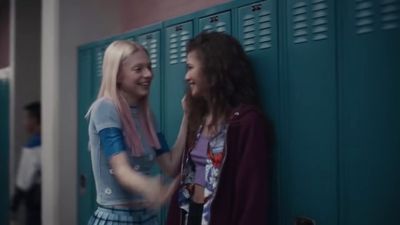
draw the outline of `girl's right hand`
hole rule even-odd
[[[149,177],[148,180],[148,188],[145,189],[143,194],[145,199],[145,200],[148,204],[147,203],[146,207],[152,209],[157,209],[161,207],[164,203],[168,201],[178,187],[180,176],[176,177],[173,181],[167,184],[163,184],[161,181],[161,177],[159,176],[155,176],[157,177]]]

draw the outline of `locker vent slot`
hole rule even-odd
[[[104,54],[106,47],[99,47],[96,52],[96,62],[97,60],[96,67],[96,75],[100,77],[102,76],[102,67]]]
[[[294,43],[298,44],[303,43],[308,41],[307,35],[308,35],[307,13],[307,5],[304,1],[300,1],[293,4],[292,10],[293,22],[293,33]]]
[[[271,43],[271,14],[269,10],[264,10],[260,12],[259,17],[259,34],[258,32],[259,40],[259,48],[261,49],[265,49],[270,48],[272,44]]]
[[[242,18],[243,26],[243,35],[244,39],[243,42],[244,50],[247,51],[251,51],[255,50],[256,46],[256,19],[254,15],[250,14],[247,15]]]
[[[400,13],[400,1],[398,0],[383,0],[381,3],[380,14],[381,12],[381,27],[383,30],[387,30],[394,29],[399,27]]]
[[[190,33],[189,31],[185,30],[182,29],[182,26],[178,25],[175,32],[171,33],[169,36],[169,60],[170,64],[185,63],[186,61],[186,45],[187,41],[191,38]]]
[[[246,8],[247,13],[242,16],[241,21],[241,25],[243,41],[243,46],[245,51],[248,52],[258,49],[269,49],[272,45],[272,18],[270,9],[266,9],[265,3],[258,3],[247,7]]]
[[[372,1],[368,0],[356,0],[355,9],[355,17],[356,33],[359,34],[363,34],[371,32],[374,30],[374,18],[373,5]]]
[[[327,14],[328,6],[326,2],[326,0],[313,0],[312,10],[313,12],[312,16],[313,18],[312,28],[313,36],[313,40],[320,40],[327,39],[328,35],[328,19]]]
[[[151,62],[152,68],[157,68],[158,64],[158,51],[157,53],[158,42],[156,38],[155,33],[151,34],[149,34],[144,36],[140,42],[140,44],[144,46],[147,50],[149,54]]]

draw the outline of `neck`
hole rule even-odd
[[[134,97],[123,91],[122,90],[122,95],[125,99],[127,102],[129,106],[137,106],[139,103],[139,99]]]

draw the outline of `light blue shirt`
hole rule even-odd
[[[96,186],[96,200],[98,204],[106,206],[117,205],[135,202],[143,199],[141,196],[130,193],[123,189],[117,181],[109,164],[108,159],[103,149],[101,149],[99,132],[104,129],[109,128],[117,128],[122,130],[121,121],[116,107],[110,99],[100,98],[94,104],[90,115],[89,128],[89,145],[91,152],[92,169]],[[154,165],[156,156],[155,151],[144,137],[143,130],[138,115],[138,108],[131,108],[131,114],[143,145],[144,155],[140,157],[133,157],[129,150],[125,149],[122,150],[127,152],[129,162],[132,168],[139,172],[148,175],[150,175]]]

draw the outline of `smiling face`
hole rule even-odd
[[[147,97],[149,93],[152,79],[153,77],[151,68],[151,64],[149,58],[147,54],[144,50],[140,50],[128,56],[123,62],[121,66],[119,74],[118,81],[120,88],[128,98],[128,102],[132,103],[136,103],[145,97]]]
[[[191,95],[194,97],[206,97],[207,89],[207,85],[206,78],[203,73],[202,71],[202,67],[201,62],[196,51],[192,51],[188,53],[187,58],[187,71],[185,77],[185,79],[188,84],[190,88]]]

